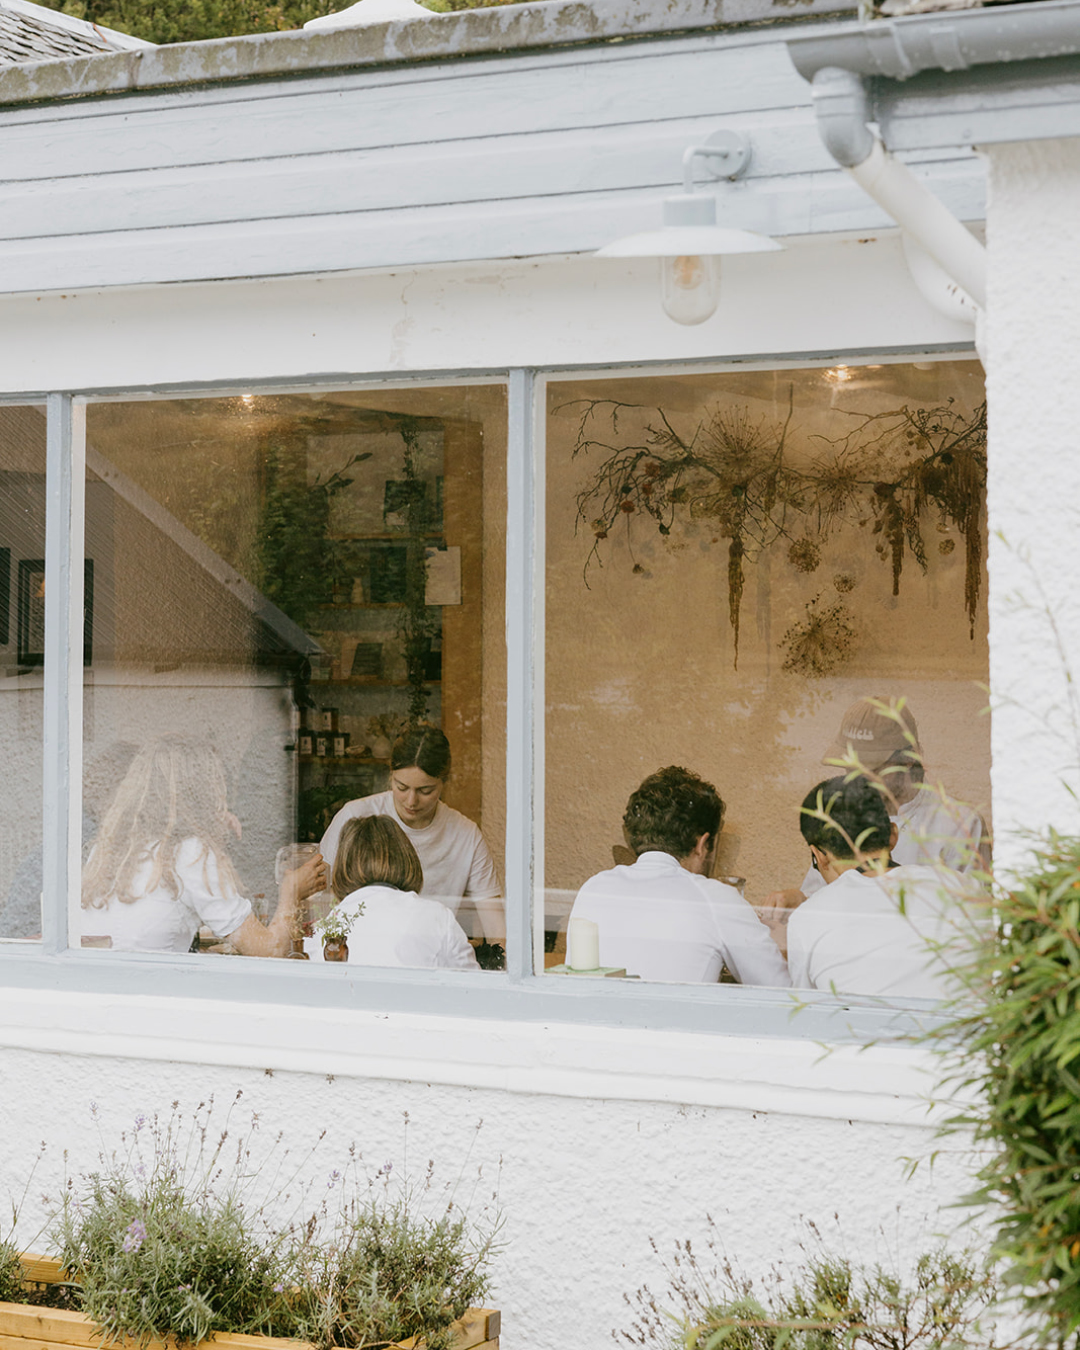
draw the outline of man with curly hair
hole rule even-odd
[[[577,894],[571,917],[591,920],[599,926],[599,953],[601,966],[621,968],[643,979],[686,982],[716,982],[725,968],[738,983],[789,987],[787,966],[770,934],[737,890],[708,876],[725,806],[714,786],[684,768],[672,766],[651,774],[631,796],[623,820],[627,841],[637,856],[634,864],[617,866],[588,879]]]

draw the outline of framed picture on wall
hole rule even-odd
[[[19,561],[17,593],[17,660],[20,665],[31,666],[44,664],[45,610],[45,562],[39,559],[27,560]],[[93,587],[94,562],[88,558],[84,563],[84,666],[92,663],[94,593]]]
[[[0,548],[0,646],[7,645],[10,641],[10,624],[11,552],[10,548]]]

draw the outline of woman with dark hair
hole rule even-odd
[[[450,745],[442,730],[422,723],[409,727],[395,742],[391,750],[389,790],[350,802],[337,813],[321,840],[320,851],[332,868],[345,822],[356,818],[384,815],[398,822],[419,857],[424,877],[422,895],[440,901],[455,915],[464,896],[474,900],[488,942],[503,942],[505,934],[500,882],[489,850],[477,825],[440,800],[452,767]]]
[[[373,966],[479,969],[475,954],[459,924],[446,906],[417,894],[423,886],[423,872],[417,854],[402,828],[387,815],[355,817],[345,822],[339,839],[332,884],[339,902],[327,920],[349,931],[349,963]],[[313,959],[323,959],[322,943],[310,942],[306,945]]]

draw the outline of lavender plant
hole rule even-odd
[[[243,1183],[245,1142],[241,1140],[235,1155],[225,1156],[231,1132],[226,1127],[215,1140],[208,1134],[212,1103],[184,1138],[182,1119],[175,1112],[167,1121],[138,1119],[119,1152],[102,1158],[103,1169],[66,1188],[56,1230],[61,1262],[81,1289],[83,1310],[112,1340],[128,1335],[142,1346],[171,1334],[180,1342],[199,1342],[215,1331],[277,1334],[282,1321],[289,1269],[287,1241],[264,1228],[258,1213],[248,1214]]]
[[[836,1350],[994,1350],[996,1341],[983,1322],[1000,1289],[995,1275],[970,1252],[952,1253],[942,1246],[921,1255],[907,1277],[880,1265],[862,1265],[829,1253],[820,1246],[816,1227],[810,1225],[815,1245],[797,1271],[773,1269],[754,1279],[737,1270],[711,1238],[706,1245],[708,1256],[700,1257],[689,1241],[676,1244],[675,1256],[662,1262],[668,1281],[667,1293],[659,1300],[646,1285],[626,1299],[635,1316],[630,1326],[616,1338],[631,1345],[655,1345],[670,1350]]]
[[[367,1350],[416,1335],[429,1350],[446,1350],[452,1341],[451,1324],[489,1290],[488,1267],[500,1221],[477,1228],[456,1200],[457,1182],[447,1190],[435,1185],[433,1162],[418,1190],[399,1180],[388,1162],[369,1180],[354,1145],[342,1172],[334,1168],[319,1201],[312,1203],[311,1152],[295,1166],[277,1138],[267,1149],[256,1145],[257,1115],[246,1133],[211,1130],[212,1100],[186,1122],[175,1104],[168,1120],[138,1118],[115,1152],[101,1151],[99,1170],[67,1185],[57,1213],[54,1236],[61,1260],[81,1292],[82,1308],[110,1341],[128,1337],[142,1345],[171,1336],[178,1343],[198,1343],[217,1331],[296,1338],[324,1349]]]

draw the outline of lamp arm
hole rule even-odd
[[[750,146],[748,140],[739,133],[722,131],[712,135],[708,143],[688,147],[684,152],[682,162],[684,193],[694,194],[694,161],[699,155],[718,162],[710,167],[713,179],[726,178],[732,181],[744,173],[750,161]]]

